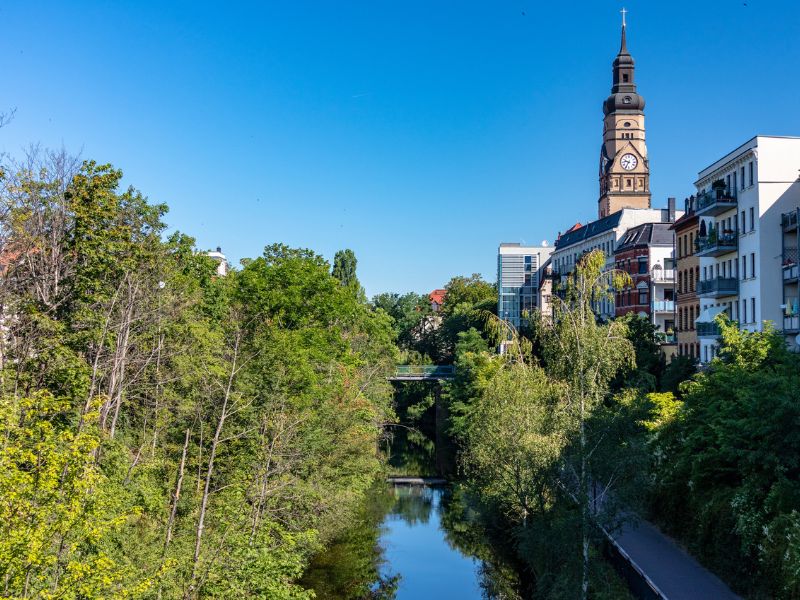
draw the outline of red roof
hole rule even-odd
[[[576,222],[572,227],[568,229],[565,233],[568,233],[576,230],[581,228],[582,226],[583,225],[579,222]]]
[[[441,305],[444,301],[447,291],[444,289],[436,289],[429,294],[429,298],[431,302]]]

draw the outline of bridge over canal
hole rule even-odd
[[[455,374],[455,367],[452,365],[398,365],[395,370],[394,374],[388,378],[391,381],[439,381],[452,379]]]

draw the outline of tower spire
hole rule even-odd
[[[619,54],[628,54],[626,43],[626,14],[628,11],[623,7],[621,11],[622,18],[621,41],[621,45],[620,49]]]

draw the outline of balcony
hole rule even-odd
[[[674,269],[663,269],[653,268],[651,275],[651,280],[655,283],[674,283],[675,279],[675,273]]]
[[[700,192],[696,198],[696,214],[704,216],[715,216],[737,207],[737,201],[735,192],[724,186],[713,188],[710,191]]]
[[[696,325],[697,337],[719,337],[720,333],[719,326],[714,322],[697,322]]]
[[[798,265],[795,263],[793,264],[787,264],[783,266],[783,279],[784,283],[794,283],[798,281],[798,277],[800,273],[798,269]]]
[[[784,232],[789,232],[796,231],[798,227],[798,210],[787,213],[783,213],[781,216],[781,222],[782,228]]]
[[[783,316],[783,329],[784,333],[796,333],[800,332],[800,316],[796,315],[791,316]]]
[[[735,278],[729,278],[717,277],[709,280],[702,280],[697,283],[697,294],[699,297],[714,298],[736,295],[738,294],[738,280]]]
[[[653,312],[667,312],[671,313],[674,312],[674,301],[670,300],[658,300],[656,301],[652,301],[651,308]]]
[[[718,235],[714,232],[704,237],[697,237],[697,255],[703,257],[714,257],[736,251],[738,246],[738,239],[736,233],[725,230],[729,232]]]

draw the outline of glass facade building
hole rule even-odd
[[[497,283],[498,291],[498,314],[501,319],[505,320],[518,329],[523,322],[525,314],[531,313],[537,307],[537,294],[539,283],[540,267],[547,261],[553,249],[545,245],[536,247],[530,246],[523,246],[517,243],[504,243],[499,246]]]

